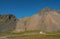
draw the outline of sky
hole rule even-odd
[[[31,16],[42,10],[44,8],[48,7],[52,9],[60,10],[60,0],[0,0],[0,14],[12,14],[16,16],[17,18],[28,17],[26,16]]]

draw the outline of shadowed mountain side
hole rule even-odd
[[[0,15],[0,32],[4,32],[13,30],[15,28],[16,24],[16,20],[17,20],[15,16],[10,14],[3,14],[5,15]]]

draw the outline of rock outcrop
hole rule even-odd
[[[14,15],[10,14],[3,14],[5,15],[0,15],[0,32],[5,32],[10,31],[14,29],[16,25],[16,21],[17,19]]]

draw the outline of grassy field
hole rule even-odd
[[[11,39],[60,39],[60,35],[43,35],[37,34],[35,35],[29,35],[17,36],[13,36],[12,38],[12,36],[8,38]]]
[[[26,32],[20,33],[16,33],[12,36],[8,37],[10,39],[60,39],[60,32],[48,32],[45,34],[39,34],[39,31],[30,31]],[[36,34],[31,34],[34,33]]]
[[[15,33],[3,33],[5,34],[1,33],[0,34],[5,35],[9,38],[7,39],[60,39],[60,31],[56,32],[46,32],[46,34],[39,34],[40,31],[25,31],[27,32]]]

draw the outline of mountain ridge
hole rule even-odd
[[[6,25],[3,26],[9,26],[9,28],[13,28],[13,24],[15,28],[13,29],[13,32],[25,32],[25,31],[34,31],[35,30],[45,31],[45,32],[53,32],[53,31],[57,31],[60,30],[60,10],[51,10],[52,9],[46,8],[42,10],[36,14],[33,15],[33,16],[30,16],[30,17],[24,17],[24,18],[21,18],[19,19],[12,15],[12,16],[8,15],[5,16],[5,15],[0,15],[0,21],[1,21],[1,19],[3,20],[4,19],[5,19],[5,21],[7,21]],[[3,30],[4,31],[4,29],[6,29],[6,27],[4,27],[4,29],[2,28],[1,30]],[[6,22],[2,21],[3,22],[2,24]],[[9,24],[12,24],[12,25],[9,25]],[[10,20],[8,21],[8,19]],[[11,23],[8,22],[11,22]],[[2,26],[1,24],[0,25]],[[1,17],[2,16],[2,18]],[[4,18],[2,19],[2,18]],[[5,18],[6,18],[6,19]],[[12,19],[11,19],[12,18]],[[9,23],[9,24],[8,23]],[[10,27],[11,26],[11,27]],[[7,30],[8,30],[8,29]]]
[[[60,30],[60,25],[59,24],[60,23],[59,19],[60,19],[60,14],[59,14],[60,11],[59,10],[51,10],[51,9],[46,8],[44,9],[38,13],[32,16],[27,18],[27,19],[25,19],[24,18],[22,19],[23,22],[21,23],[22,25],[21,26],[19,25],[21,27],[21,26],[24,26],[24,28],[22,28],[22,29],[24,29],[24,30],[22,30],[23,31],[27,30],[27,31],[31,31],[31,30],[42,30],[42,31],[46,31],[46,32],[52,32],[52,31]],[[19,30],[21,30],[21,28]],[[24,26],[25,23],[25,26]],[[26,20],[24,21],[24,20]],[[24,19],[24,20],[23,19]],[[17,28],[18,29],[18,28]]]

